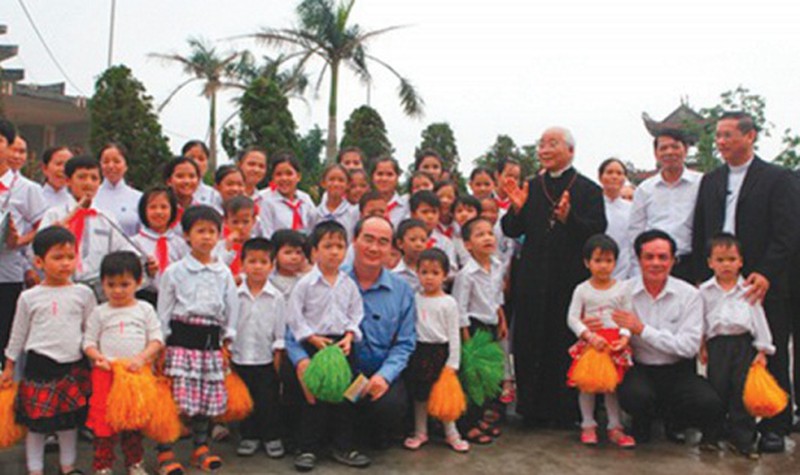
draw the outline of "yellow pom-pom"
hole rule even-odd
[[[598,351],[594,347],[588,346],[575,365],[571,377],[572,381],[581,392],[594,394],[601,393],[610,393],[615,391],[618,383],[618,374],[611,357],[608,352]]]
[[[764,366],[757,364],[752,364],[748,373],[743,392],[743,402],[747,411],[753,416],[767,418],[773,417],[781,413],[786,407],[788,403],[788,394],[780,387],[775,379]]]
[[[432,388],[428,402],[428,413],[433,417],[445,422],[452,422],[457,420],[466,411],[467,405],[466,397],[462,388],[456,372],[451,368],[445,366],[442,371],[438,379]]]
[[[253,411],[253,401],[247,387],[241,378],[231,370],[225,378],[225,386],[228,398],[227,407],[226,411],[217,419],[223,422],[231,422],[244,420]]]
[[[147,423],[150,417],[151,410],[158,404],[155,379],[149,367],[145,367],[137,372],[127,370],[128,362],[124,360],[119,360],[112,363],[113,379],[108,398],[108,403],[106,416],[108,424],[117,432],[143,429]]]
[[[181,423],[179,413],[179,409],[172,396],[171,381],[168,377],[161,376],[156,379],[156,397],[157,403],[152,407],[149,420],[142,429],[144,435],[158,443],[166,444],[174,442],[179,438],[181,430]]]
[[[0,448],[4,448],[9,447],[15,444],[25,436],[26,432],[26,428],[15,423],[15,403],[18,387],[18,383],[14,383],[0,389]]]

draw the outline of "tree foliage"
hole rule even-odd
[[[517,146],[512,138],[506,135],[497,135],[495,143],[482,155],[472,162],[477,166],[482,166],[494,170],[501,159],[513,159],[521,163],[523,177],[529,177],[535,174],[539,168],[536,146],[535,144],[529,145]]]
[[[297,156],[300,162],[303,173],[300,187],[307,191],[317,201],[321,196],[319,185],[323,168],[321,157],[325,145],[324,132],[316,125],[303,136],[299,138],[298,144],[299,152]]]
[[[394,150],[388,138],[384,121],[376,110],[364,104],[353,111],[345,123],[344,132],[340,146],[341,148],[350,147],[358,147],[364,152],[366,159],[365,168],[369,171],[374,160],[383,155],[391,155]]]
[[[128,172],[126,177],[131,184],[140,189],[146,188],[159,180],[160,168],[171,156],[167,138],[162,133],[162,129],[155,114],[151,97],[147,95],[143,84],[134,77],[127,66],[115,66],[106,70],[95,83],[95,92],[88,105],[90,114],[90,147],[95,152],[108,142],[118,142],[127,149]]]
[[[424,150],[429,149],[435,150],[443,159],[445,168],[452,170],[456,170],[459,164],[459,160],[458,150],[454,133],[448,122],[430,123],[421,133],[422,141],[415,151],[415,157],[419,157]]]

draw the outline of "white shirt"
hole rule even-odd
[[[678,257],[692,252],[692,231],[694,210],[702,174],[688,169],[684,169],[679,179],[674,183],[670,184],[665,181],[660,173],[645,180],[635,191],[630,216],[629,238],[631,243],[644,230],[659,229],[668,233],[676,241]],[[631,272],[637,272],[638,266],[634,261],[631,268]]]
[[[726,197],[725,212],[725,217],[722,231],[736,235],[736,211],[739,195],[748,170],[753,160],[752,156],[745,164],[738,166],[725,165],[729,168]]]
[[[417,292],[416,297],[417,318],[415,327],[418,342],[427,343],[448,343],[448,357],[445,364],[455,370],[459,370],[460,358],[460,319],[458,305],[452,296],[446,295],[435,297],[427,297]]]
[[[177,262],[189,253],[190,249],[183,236],[174,231],[174,229],[168,229],[165,233],[160,234],[148,227],[142,226],[138,233],[132,239],[142,251],[147,252],[147,257],[151,257],[157,261],[156,250],[158,241],[162,236],[166,239],[167,249],[167,265]],[[160,271],[153,277],[146,276],[144,284],[142,288],[157,292],[160,284],[160,277],[163,272]]]
[[[583,323],[584,316],[595,316],[601,319],[603,328],[618,328],[612,317],[613,311],[618,310],[631,311],[631,296],[628,284],[617,281],[609,289],[597,289],[587,280],[578,285],[573,293],[567,316],[567,322],[569,327],[578,338],[588,329]],[[630,336],[630,331],[626,329],[621,329],[619,334]]]
[[[198,187],[193,196],[193,199],[197,204],[201,204],[209,206],[214,207],[218,200],[218,194],[216,190],[212,187],[208,185],[201,181]]]
[[[668,365],[687,359],[695,358],[700,348],[703,332],[703,304],[698,289],[679,279],[668,277],[665,287],[657,297],[653,298],[646,290],[641,278],[631,279],[628,284],[631,285],[633,311],[644,325],[644,330],[640,335],[630,338],[635,361],[647,365]]]
[[[9,169],[0,178],[0,182],[8,189],[0,194],[0,211],[10,213],[8,219],[12,220],[17,230],[20,235],[27,233],[40,221],[46,208],[46,204],[40,188],[20,175],[16,174]],[[0,283],[18,283],[24,281],[24,271],[30,267],[25,254],[27,246],[7,250],[4,241],[0,245]],[[0,233],[0,237],[5,235],[4,229]]]
[[[138,212],[138,207],[142,192],[131,187],[122,179],[115,185],[108,180],[104,180],[99,188],[94,200],[94,204],[98,209],[103,211],[107,214],[115,217],[117,221],[128,236],[134,236],[138,231],[141,225]]]
[[[19,298],[8,345],[5,350],[6,357],[16,362],[23,351],[33,351],[61,363],[71,363],[80,360],[83,356],[81,346],[84,324],[96,306],[96,297],[89,287],[78,284],[54,287],[41,284],[22,292]]]
[[[354,341],[360,341],[362,336],[359,326],[364,315],[363,300],[356,284],[344,271],[339,271],[335,284],[329,284],[318,267],[314,266],[311,271],[298,281],[289,300],[289,307],[287,319],[288,326],[297,341],[301,342],[314,335],[341,335],[352,331]]]
[[[709,340],[719,335],[733,335],[750,334],[754,337],[753,346],[759,351],[763,351],[768,354],[775,354],[775,348],[772,342],[772,337],[763,308],[760,303],[750,304],[745,297],[746,289],[744,285],[744,279],[740,276],[736,285],[728,291],[723,290],[714,276],[702,284],[699,289],[702,297],[704,306],[705,338]]]
[[[164,342],[160,322],[154,308],[149,303],[137,300],[132,306],[124,307],[113,307],[106,303],[96,307],[87,320],[84,334],[83,349],[95,346],[106,358],[113,359],[134,357],[142,352],[150,342],[155,341]]]
[[[298,190],[294,201],[290,201],[279,193],[272,193],[264,194],[264,198],[260,207],[260,217],[264,227],[264,236],[270,238],[274,232],[280,229],[292,229],[294,216],[294,212],[291,206],[299,202],[299,211],[301,218],[302,225],[299,231],[305,234],[310,233],[319,218],[316,207],[308,194]]]
[[[630,269],[632,265],[636,266],[631,237],[629,231],[632,202],[619,198],[612,200],[604,195],[605,207],[605,211],[607,222],[606,234],[610,236],[617,244],[619,248],[619,254],[612,277],[616,279],[627,279],[630,273]]]
[[[447,255],[450,265],[450,275],[455,275],[459,268],[458,258],[456,252],[455,247],[452,240],[435,228],[431,233],[428,243],[431,243],[432,247],[442,250]]]
[[[458,263],[459,268],[463,268],[471,258],[471,254],[469,252],[466,248],[462,237],[454,235],[452,239]]]
[[[407,195],[399,195],[396,191],[387,204],[387,210],[388,218],[392,224],[394,229],[396,230],[402,220],[407,219],[410,215],[410,209]]]
[[[119,226],[114,217],[98,211],[97,216],[86,216],[80,250],[80,261],[74,275],[75,281],[84,281],[99,278],[100,266],[103,259],[110,252],[126,250],[138,253],[118,230]],[[40,229],[61,222],[69,216],[78,205],[73,198],[72,204],[49,209],[41,220]]]
[[[356,224],[360,218],[360,214],[358,206],[350,204],[345,198],[334,211],[330,211],[327,206],[327,193],[321,201],[317,209],[318,217],[318,222],[333,220],[338,222],[344,226],[347,232],[348,242],[352,242]]]
[[[493,228],[497,244],[497,249],[495,254],[504,266],[506,273],[510,272],[510,262],[513,257],[517,247],[517,240],[510,238],[503,233],[500,220],[498,219]],[[463,239],[460,244],[463,248]],[[454,244],[455,249],[455,240],[453,240]],[[464,248],[464,252],[468,252]],[[458,254],[457,249],[455,254]]]
[[[468,262],[456,275],[452,291],[452,295],[458,303],[462,327],[469,327],[471,317],[485,324],[498,325],[498,310],[504,303],[503,287],[504,271],[502,264],[496,258],[492,257],[489,271],[485,270],[472,256]]]
[[[302,278],[304,274],[300,274],[292,276],[281,275],[276,269],[269,275],[269,282],[282,293],[287,303],[298,281]]]
[[[218,259],[208,264],[202,264],[190,253],[179,261],[168,267],[162,276],[159,289],[157,307],[165,337],[170,335],[169,323],[173,316],[201,316],[214,320],[216,324],[224,329],[224,337],[235,340],[237,324],[239,302],[235,283],[228,267]]]
[[[42,193],[48,208],[58,207],[70,204],[73,200],[73,199],[68,190],[67,186],[63,186],[60,190],[56,191],[49,183],[45,183],[42,187]]]
[[[237,293],[239,300],[239,316],[237,326],[237,333],[238,337],[231,346],[233,362],[240,365],[266,365],[272,363],[274,352],[285,348],[284,337],[285,333],[287,308],[286,301],[280,291],[267,281],[264,286],[257,294],[253,295],[248,287],[246,277],[243,282],[238,288]]]
[[[404,259],[401,259],[397,265],[391,271],[399,276],[406,281],[415,293],[419,292],[421,290],[421,286],[416,270],[408,267]]]

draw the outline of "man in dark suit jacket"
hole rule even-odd
[[[704,176],[700,186],[694,218],[693,249],[706,250],[708,240],[719,231],[735,233],[741,242],[744,260],[743,275],[750,286],[747,296],[753,301],[762,301],[777,351],[769,360],[768,367],[783,388],[790,392],[788,343],[790,328],[787,270],[800,242],[800,184],[790,171],[766,162],[753,154],[757,131],[751,116],[742,112],[725,113],[718,122],[716,130],[716,145],[726,163]],[[791,429],[791,408],[787,407],[785,411],[774,418],[762,422],[759,446],[762,452],[781,452],[785,450],[784,439]],[[696,270],[698,282],[709,278],[711,273],[706,264],[706,252],[697,252]]]

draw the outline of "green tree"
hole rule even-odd
[[[523,177],[528,177],[533,175],[539,170],[539,165],[537,154],[536,145],[529,145],[517,146],[511,137],[504,135],[498,135],[494,144],[482,155],[473,161],[474,165],[486,167],[494,171],[499,160],[504,159],[512,159],[517,161],[521,164]]]
[[[422,152],[426,149],[433,149],[441,156],[447,169],[456,170],[459,163],[458,149],[453,131],[448,122],[430,123],[421,133],[422,141],[415,151],[415,157],[419,157]]]
[[[392,154],[394,150],[388,138],[386,128],[382,118],[376,110],[364,104],[353,111],[345,123],[343,136],[340,147],[359,147],[364,153],[367,159],[365,169],[370,170],[373,161],[380,156]]]
[[[295,28],[276,29],[268,28],[253,36],[269,45],[284,46],[295,48],[289,56],[298,58],[301,66],[314,57],[321,59],[324,64],[317,82],[318,88],[326,72],[330,71],[330,83],[328,105],[328,121],[326,149],[326,158],[331,161],[336,156],[337,134],[337,112],[339,80],[342,66],[347,66],[364,82],[369,83],[372,77],[368,67],[368,61],[376,63],[392,73],[399,81],[398,93],[403,110],[410,116],[418,116],[422,114],[423,101],[409,80],[400,75],[394,68],[382,60],[371,55],[367,51],[368,44],[373,38],[398,28],[398,25],[375,30],[367,30],[349,21],[355,0],[343,0],[335,5],[333,0],[302,0],[296,10],[299,25]]]
[[[321,157],[325,144],[322,130],[316,125],[303,136],[299,138],[298,143],[299,152],[298,156],[303,172],[300,187],[307,191],[317,201],[321,196],[319,185],[323,168]]]
[[[188,42],[190,50],[188,55],[151,53],[151,57],[160,59],[167,63],[177,63],[182,67],[184,72],[189,78],[177,86],[159,107],[160,112],[176,94],[186,86],[197,81],[202,83],[202,94],[209,102],[209,169],[212,174],[216,167],[217,137],[217,96],[220,91],[227,88],[240,87],[238,80],[238,73],[243,68],[238,64],[243,61],[243,54],[239,52],[228,52],[220,54],[205,39],[190,38]]]
[[[168,160],[171,155],[167,139],[163,134],[153,107],[152,99],[146,92],[143,84],[134,77],[127,66],[115,66],[106,70],[95,83],[95,92],[88,105],[90,116],[90,148],[97,152],[106,142],[117,142],[123,145],[128,151],[127,159],[129,168],[127,179],[136,187],[141,189],[151,185],[159,180],[160,166]]]
[[[295,122],[288,108],[288,100],[276,82],[260,75],[250,83],[242,96],[238,99],[240,124],[238,130],[232,126],[228,126],[223,130],[222,139],[223,146],[229,156],[235,156],[237,151],[252,146],[261,146],[271,152],[281,149],[287,149],[298,152],[298,142]]]

